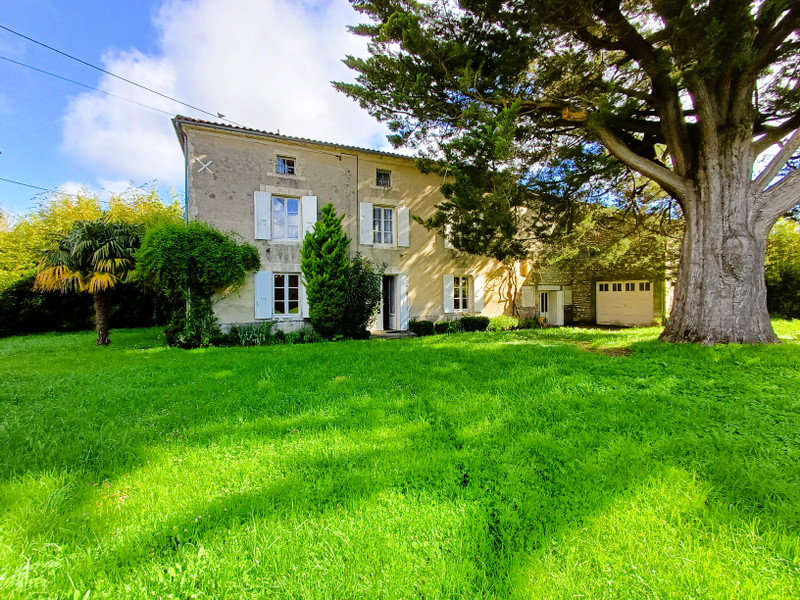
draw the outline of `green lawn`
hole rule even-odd
[[[0,339],[0,598],[10,598],[629,598],[800,599],[800,322],[774,322],[784,344],[770,347],[669,346],[656,341],[658,329],[611,331],[558,329],[452,335],[406,340],[185,351],[161,347],[157,330],[112,330],[112,347],[96,348],[93,332]]]

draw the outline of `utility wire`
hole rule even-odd
[[[173,113],[168,112],[155,107],[138,102],[91,86],[56,74],[27,64],[22,63],[0,55],[0,59],[19,66],[74,84],[95,91],[144,107],[170,116],[174,116]]]
[[[82,64],[110,76],[150,92],[196,111],[228,122],[238,126],[242,125],[227,118],[219,112],[215,113],[211,112],[184,102],[109,71],[103,68],[83,60],[16,31],[4,25],[0,24],[0,28],[24,39]]]
[[[1,181],[21,186],[40,190],[50,192],[54,192],[58,193],[58,190],[55,190],[38,186],[17,181],[0,177],[0,181]]]

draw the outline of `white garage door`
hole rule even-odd
[[[609,281],[597,282],[596,291],[597,323],[611,325],[648,325],[652,323],[654,314],[653,305],[653,287],[650,281],[630,280],[626,281]]]

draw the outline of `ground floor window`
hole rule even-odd
[[[454,298],[454,310],[469,310],[469,278],[466,276],[454,276],[453,292]]]
[[[274,276],[274,315],[278,316],[283,315],[298,315],[300,310],[300,274],[292,274],[276,273]]]

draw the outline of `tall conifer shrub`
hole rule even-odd
[[[301,265],[309,308],[309,316],[312,324],[316,331],[326,338],[331,338],[343,334],[343,317],[345,313],[348,284],[349,261],[347,251],[350,240],[343,232],[341,224],[344,215],[337,217],[333,205],[329,203],[322,207],[320,217],[313,230],[306,234],[301,252]]]

